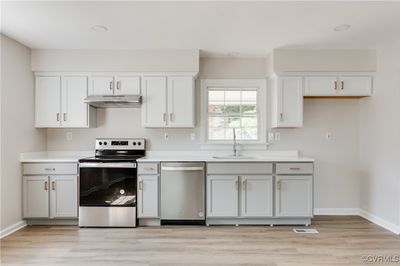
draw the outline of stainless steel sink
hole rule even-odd
[[[232,159],[236,160],[245,159],[256,159],[256,157],[249,156],[233,155],[229,155],[227,156],[214,156],[211,158],[216,159]]]

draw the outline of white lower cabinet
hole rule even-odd
[[[206,198],[207,202],[207,217],[237,217],[239,213],[238,210],[239,177],[230,175],[212,175],[207,177],[207,194]]]
[[[48,176],[23,176],[23,210],[24,218],[48,218],[50,214],[49,211],[49,180]]]
[[[209,175],[207,178],[207,216],[210,217],[271,217],[273,214],[273,187],[272,176],[262,175],[234,176],[232,175]]]
[[[276,178],[276,192],[275,190],[276,198],[276,216],[281,217],[311,217],[313,212],[312,195],[312,175],[301,175],[297,176],[291,175],[277,175]]]
[[[158,206],[159,198],[159,175],[138,175],[138,188],[137,192],[138,200],[138,207],[137,211],[138,215],[138,218],[155,218],[159,217],[159,210]]]
[[[74,218],[78,216],[77,213],[78,208],[77,201],[77,176],[73,175],[68,175],[64,176],[23,176],[23,194],[24,218]]]
[[[247,217],[267,217],[273,215],[273,180],[272,176],[268,176],[260,175],[254,176],[248,175],[250,176],[242,176],[241,179],[242,188],[241,195],[241,209],[240,216]]]

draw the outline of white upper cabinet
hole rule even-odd
[[[338,87],[339,94],[345,96],[368,96],[372,95],[372,77],[368,76],[343,76],[339,77],[339,83],[340,83]]]
[[[271,91],[272,99],[272,127],[301,127],[303,124],[303,79],[300,77],[275,77],[272,81],[272,87]]]
[[[89,106],[83,101],[87,96],[87,85],[88,81],[86,76],[68,76],[62,78],[61,103],[61,125],[64,127],[88,127],[88,112]]]
[[[114,76],[112,75],[103,75],[99,76],[95,75],[97,76],[92,76],[90,77],[89,88],[89,95],[112,95],[114,92]]]
[[[142,123],[144,127],[167,127],[167,104],[166,100],[167,90],[167,80],[165,76],[153,76],[149,77],[143,77],[143,88],[142,95],[143,99],[142,110]]]
[[[194,127],[194,89],[193,78],[192,76],[184,77],[149,76],[144,76],[142,83],[142,95],[143,99],[142,110],[142,121],[143,127],[164,128],[175,128]]]
[[[61,91],[61,76],[36,76],[35,93],[35,123],[36,127],[57,127],[61,125],[60,103]]]
[[[322,96],[335,96],[337,93],[337,78],[335,77],[306,77],[305,80],[305,84],[304,95],[307,96],[317,95]]]
[[[309,76],[305,77],[305,83],[304,96],[311,96],[315,97],[322,96],[331,96],[335,97],[342,96],[355,96],[353,97],[372,96],[372,76],[350,76],[344,75],[342,76]]]
[[[141,90],[140,85],[141,87],[140,80],[140,76],[118,75],[120,76],[115,76],[115,80],[114,93],[116,95],[139,95],[141,94]]]
[[[87,97],[88,85],[88,80],[87,76],[36,76],[35,99],[35,126],[39,128],[56,128],[60,127],[71,128],[85,128],[95,126],[96,117],[94,108],[88,106],[83,99]]]
[[[194,127],[194,86],[192,77],[168,77],[168,125],[171,127]]]

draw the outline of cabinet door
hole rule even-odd
[[[165,76],[154,76],[150,77],[143,77],[143,88],[142,95],[143,99],[142,110],[142,122],[144,127],[166,127],[167,125],[166,95],[167,91],[167,81]]]
[[[192,77],[168,77],[168,123],[169,127],[194,127],[194,86]]]
[[[63,127],[88,127],[88,112],[89,106],[83,101],[87,96],[87,89],[88,81],[86,76],[67,76],[62,78],[61,106],[62,114],[61,119],[61,123]]]
[[[338,90],[337,76],[329,76],[327,77],[305,77],[305,84],[304,95],[307,96],[334,96],[337,94]]]
[[[238,217],[238,200],[239,180],[238,176],[212,175],[207,177],[207,217]]]
[[[49,218],[49,176],[23,176],[23,213],[24,218]]]
[[[77,180],[77,176],[72,175],[62,176],[50,176],[50,218],[74,217],[78,217],[77,213],[78,211],[78,206],[77,202],[78,194]]]
[[[339,81],[338,90],[340,95],[347,96],[370,96],[372,93],[372,78],[367,76],[341,76],[343,77],[339,77]]]
[[[242,176],[241,179],[242,184],[241,199],[241,216],[246,217],[269,217],[273,215],[272,211],[273,209],[273,189],[272,176],[255,176],[249,175],[251,176]]]
[[[91,76],[90,79],[89,86],[89,90],[88,94],[91,95],[112,95],[114,90],[114,77],[111,75],[100,75],[98,76]]]
[[[276,216],[281,217],[311,217],[313,212],[312,209],[312,197],[313,193],[312,188],[312,176],[276,176]]]
[[[138,218],[154,218],[159,217],[158,207],[159,195],[158,175],[142,175],[138,177],[138,202],[137,200],[138,206]]]
[[[301,127],[303,122],[303,110],[302,79],[301,77],[283,77],[279,78],[277,87],[276,96],[273,98],[276,103],[272,106],[277,109],[273,112],[276,117],[272,120],[273,122],[272,127]]]
[[[116,87],[114,91],[115,95],[140,95],[140,78],[141,77],[137,76],[120,75],[115,77]]]
[[[36,127],[59,127],[61,118],[60,110],[61,100],[61,76],[36,76],[35,93],[35,123]]]

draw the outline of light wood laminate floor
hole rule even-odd
[[[276,226],[272,228],[267,226],[244,226],[236,227],[232,226],[188,227],[151,227],[131,229],[111,229],[89,228],[81,229],[77,227],[59,226],[29,226],[1,240],[1,255],[2,265],[132,265],[168,265],[172,266],[195,265],[350,265],[366,265],[361,258],[367,255],[400,255],[400,240],[398,236],[363,219],[355,216],[341,217],[332,217],[320,216],[315,218],[311,227],[319,230],[320,234],[296,234],[291,230],[296,226]],[[392,263],[389,265],[400,265],[400,263]]]

